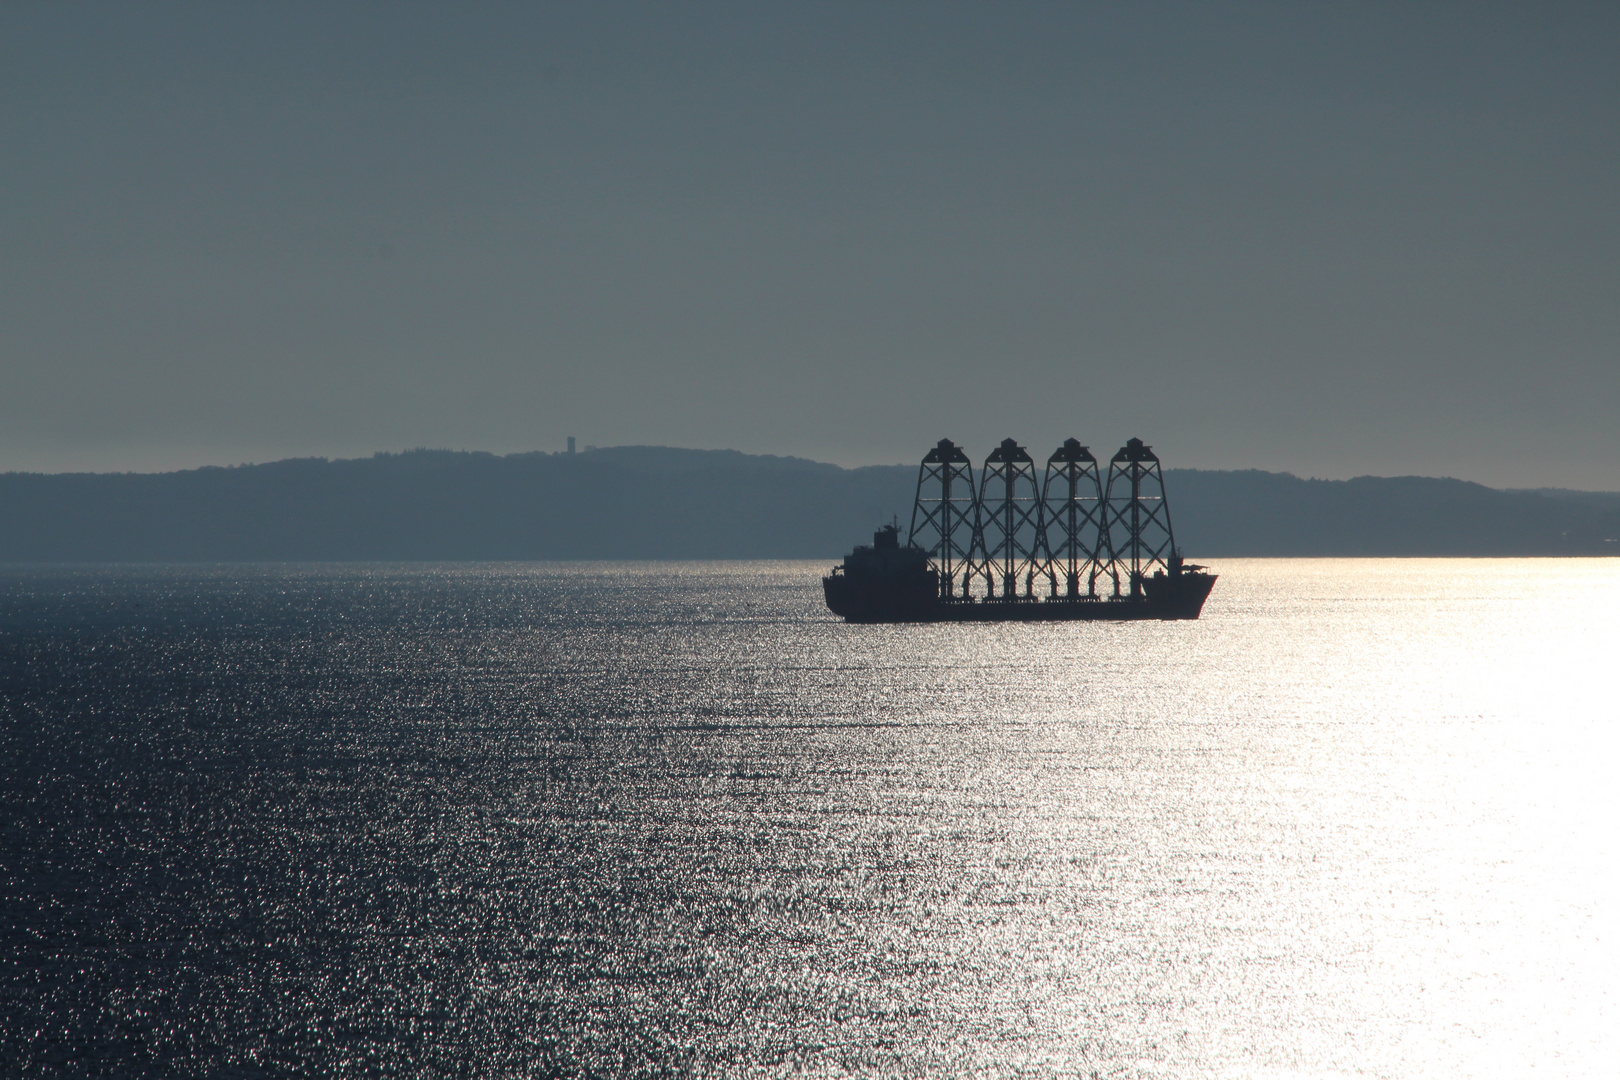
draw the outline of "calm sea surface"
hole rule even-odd
[[[0,1074],[784,1075],[1321,1077],[1612,1076],[1620,1065],[1620,779],[1620,559],[1602,560],[1228,560],[1197,623],[858,627],[835,622],[820,604],[818,563],[0,569]]]

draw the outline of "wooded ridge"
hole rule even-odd
[[[802,459],[656,447],[613,447],[576,454],[512,454],[422,450],[345,460],[306,459],[155,474],[0,474],[0,562],[142,561],[836,558],[893,517],[909,524],[916,466],[845,468]],[[1178,543],[1195,560],[1224,556],[1354,556],[1620,555],[1620,493],[1497,490],[1459,480],[1413,477],[1312,480],[1271,472],[1170,469],[1164,475]]]

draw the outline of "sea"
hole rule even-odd
[[[1217,560],[1215,590],[1198,622],[856,626],[834,620],[820,599],[822,562],[0,567],[0,1076],[788,1077],[1612,1077],[1620,1067],[1620,558],[1572,560]]]

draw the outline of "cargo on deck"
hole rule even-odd
[[[972,463],[962,448],[945,438],[927,453],[920,466],[912,519],[905,545],[897,521],[876,531],[872,545],[859,545],[822,580],[828,608],[850,622],[1009,621],[1197,619],[1217,577],[1203,567],[1186,563],[1175,544],[1159,460],[1150,447],[1134,437],[1110,459],[1105,481],[1097,459],[1077,439],[1069,438],[1048,458],[1042,477],[1027,450],[1008,437],[987,456],[976,483]]]

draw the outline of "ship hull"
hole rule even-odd
[[[1144,580],[1145,595],[1137,598],[1101,599],[1064,599],[1044,598],[947,600],[855,580],[843,575],[823,577],[824,593],[829,610],[852,623],[1048,621],[1116,621],[1197,619],[1218,575],[1198,573]]]

